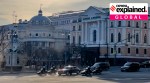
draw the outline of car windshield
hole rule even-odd
[[[96,63],[92,66],[94,67],[98,65],[100,63]]]
[[[130,66],[132,64],[130,63],[125,63],[124,66]]]

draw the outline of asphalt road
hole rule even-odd
[[[92,77],[87,77],[79,75],[77,77],[76,75],[70,76],[65,76],[49,75],[39,76],[34,73],[24,73],[8,74],[10,73],[4,74],[0,74],[0,83],[150,83],[150,69],[142,69],[138,72],[120,72],[120,68],[118,67],[112,67],[109,71],[105,71],[100,75],[92,75]]]

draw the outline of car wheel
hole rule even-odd
[[[77,71],[77,76],[80,72],[81,71]]]
[[[59,76],[62,76],[60,75],[62,74],[58,73]]]
[[[66,72],[66,75],[70,75],[70,73],[68,72]]]

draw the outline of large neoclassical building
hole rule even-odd
[[[55,13],[51,16],[43,16],[42,10],[39,10],[38,15],[33,17],[30,21],[25,21],[19,20],[19,22],[16,26],[12,25],[7,25],[3,27],[9,27],[8,32],[12,30],[16,31],[16,33],[18,36],[18,42],[17,46],[21,48],[25,47],[28,54],[26,54],[33,57],[35,61],[46,61],[46,57],[42,57],[47,54],[47,58],[51,56],[53,56],[52,55],[54,51],[47,51],[43,53],[44,49],[51,50],[57,50],[60,55],[61,55],[64,50],[65,50],[68,43],[72,46],[77,47],[72,50],[77,50],[81,54],[73,54],[78,52],[71,52],[74,57],[79,58],[76,56],[80,55],[81,61],[86,64],[90,63],[94,63],[95,61],[99,61],[107,59],[111,62],[115,59],[119,60],[120,64],[122,61],[122,63],[130,60],[133,61],[141,61],[146,59],[150,59],[150,25],[149,19],[148,21],[135,21],[119,20],[113,21],[109,20],[109,8],[105,8],[90,6],[88,9],[79,11],[68,11],[59,13]],[[13,59],[8,58],[13,54],[9,53],[8,53],[5,58],[7,67],[13,65],[11,64],[10,63],[12,59],[13,64],[17,64],[17,56],[21,56],[19,55],[13,56]],[[40,59],[36,57],[41,57],[41,59]],[[9,43],[13,44],[11,43],[13,42],[8,42]],[[23,44],[21,43],[24,42]],[[27,47],[24,46],[29,46]]]
[[[82,47],[82,56],[84,63],[93,63],[96,61],[101,61],[107,59],[109,59],[112,64],[116,58],[121,64],[127,61],[143,61],[147,59],[150,59],[150,32],[150,21],[144,21],[138,20],[140,21],[126,20],[117,20],[113,21],[109,20],[109,8],[105,8],[90,6],[88,9],[80,11],[71,11],[53,14],[55,15],[53,16],[48,17],[52,19],[52,25],[56,26],[57,27],[65,27],[70,29],[70,44],[73,44],[78,47]]]
[[[7,28],[7,30],[5,32],[6,36],[2,36],[5,37],[5,40],[1,42],[5,44],[6,48],[2,48],[4,53],[3,54],[3,61],[5,62],[5,66],[8,68],[13,66],[14,67],[19,67],[23,65],[39,65],[41,66],[46,64],[50,64],[53,63],[49,61],[52,61],[57,60],[61,62],[61,60],[63,60],[64,51],[66,51],[66,45],[69,44],[69,34],[70,34],[69,30],[64,29],[62,28],[58,28],[54,26],[51,25],[51,21],[52,22],[48,17],[44,16],[43,15],[41,8],[38,12],[38,15],[37,15],[33,17],[28,21],[27,20],[23,21],[20,19],[18,23],[11,24],[6,26],[2,26],[2,28]]]

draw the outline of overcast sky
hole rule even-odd
[[[43,4],[42,8],[43,12],[44,15],[47,16],[51,15],[52,13],[63,12],[61,11],[78,10],[82,10],[86,9],[90,6],[105,7],[109,7],[109,3],[112,2],[129,2],[138,3],[142,2],[145,3],[145,2],[150,4],[150,0],[0,0],[0,25],[3,25],[8,24],[13,22],[13,16],[12,18],[13,12],[14,11],[15,11],[18,17],[16,18],[19,19],[25,19],[30,20],[33,16],[37,15],[37,11],[39,10],[40,6],[40,4]]]

